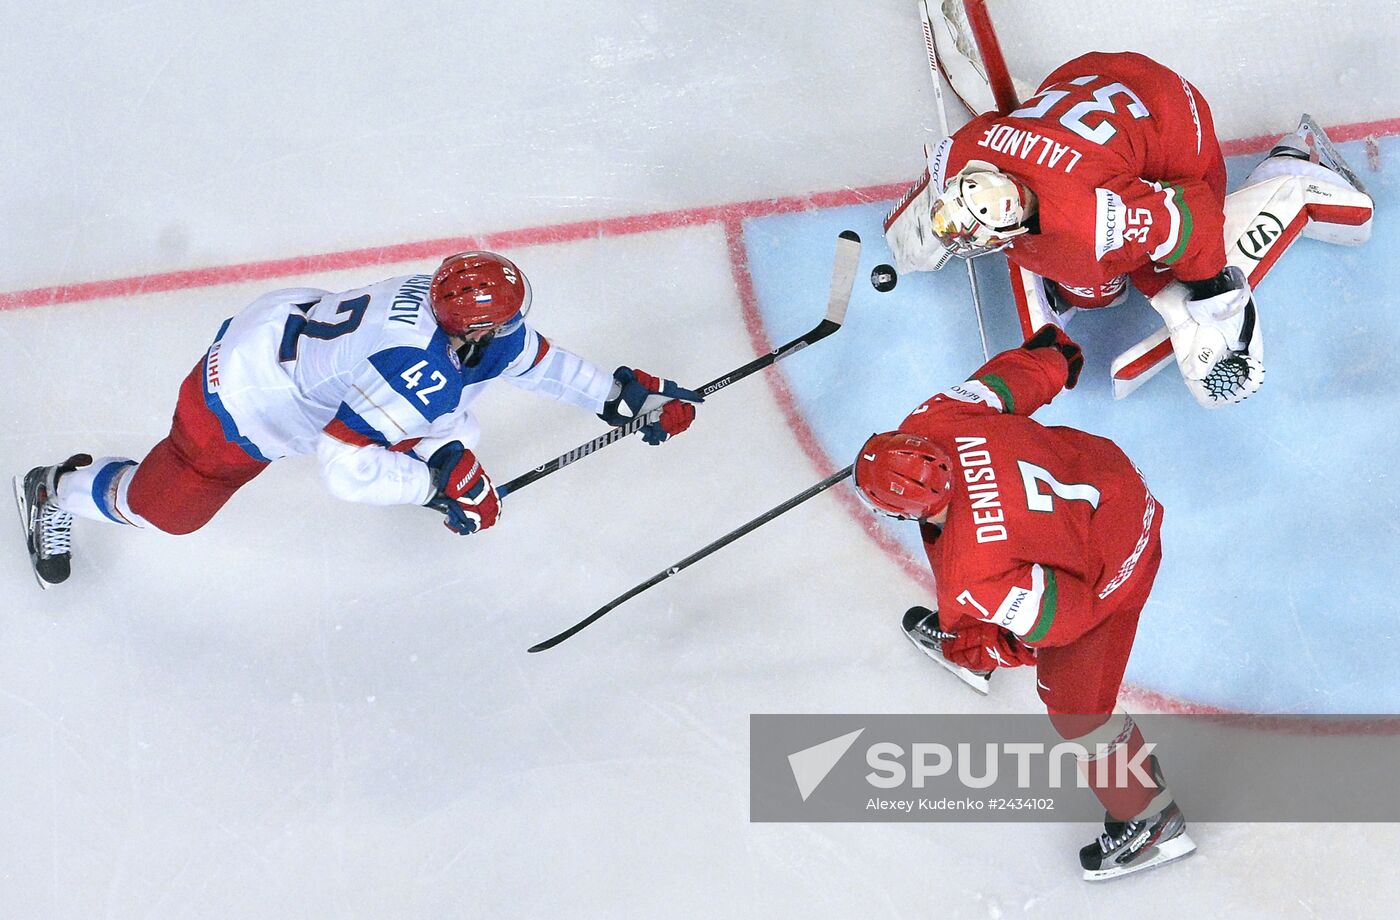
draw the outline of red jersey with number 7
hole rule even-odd
[[[1042,425],[1027,417],[1062,391],[1067,373],[1065,358],[1055,349],[1016,349],[997,355],[968,380],[933,397],[905,419],[899,430],[926,436],[944,447],[955,464],[953,496],[942,533],[930,524],[923,527],[925,547],[936,578],[940,623],[955,632],[963,618],[996,623],[1032,646],[1066,646],[1106,619],[1110,597],[1132,579],[1139,560],[1159,536],[1163,512],[1134,465],[1114,442],[1073,428]]]
[[[1225,266],[1223,214],[1226,172],[1209,109],[1201,94],[1181,76],[1140,54],[1093,52],[1074,59],[1049,74],[1035,95],[1009,115],[989,113],[973,119],[949,138],[934,156],[934,180],[943,186],[972,159],[988,162],[1034,191],[1038,204],[1031,232],[1017,237],[1006,253],[1013,262],[1044,277],[1071,287],[1096,288],[1122,275],[1154,264],[1161,274],[1143,273],[1133,279],[1150,296],[1170,279],[1201,280],[1218,274]]]

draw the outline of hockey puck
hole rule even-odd
[[[878,292],[885,293],[893,290],[897,283],[898,276],[894,268],[888,264],[880,264],[873,269],[870,277],[872,285]]]

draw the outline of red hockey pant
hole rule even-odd
[[[1108,721],[1114,708],[1135,637],[1139,617],[1151,591],[1162,557],[1159,533],[1154,533],[1133,574],[1117,591],[1101,602],[1111,611],[1100,624],[1066,646],[1037,650],[1037,688],[1058,734],[1067,739],[1083,738]],[[1119,761],[1131,762],[1146,742],[1135,724],[1122,744],[1111,752],[1102,771],[1090,771],[1090,786],[1105,808],[1119,820],[1129,820],[1149,808],[1161,790],[1153,783],[1144,784],[1127,772],[1124,786],[1117,783]]]
[[[233,494],[268,466],[225,438],[221,422],[206,404],[203,387],[203,361],[197,364],[181,385],[170,434],[155,446],[139,464],[128,487],[128,506],[153,526],[170,534],[189,534],[203,527],[224,505]]]
[[[1134,640],[1140,615],[1151,591],[1162,557],[1160,534],[1154,533],[1131,577],[1107,598],[1098,603],[1105,605],[1107,616],[1095,627],[1066,646],[1040,648],[1037,653],[1037,675],[1039,694],[1053,718],[1056,714],[1108,715],[1113,711]]]

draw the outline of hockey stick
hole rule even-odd
[[[660,572],[616,598],[566,630],[529,648],[530,654],[550,649],[574,635],[627,601],[703,559],[850,476],[853,471],[853,465],[832,474],[823,480]]]
[[[970,291],[976,317],[981,347],[984,355],[984,363],[990,360],[988,344],[983,319],[980,297],[979,283],[975,272],[974,259],[968,258],[966,263],[970,287]]]
[[[704,385],[697,390],[702,397],[706,397],[823,339],[837,331],[842,325],[852,292],[860,254],[860,238],[854,231],[844,230],[839,235],[826,314],[822,321],[802,335],[782,346]],[[497,487],[497,496],[503,497],[613,443],[658,420],[662,410],[657,408],[601,435],[548,462]]]
[[[940,129],[943,137],[949,137],[950,133],[945,100],[942,90],[938,59],[929,12],[926,0],[918,0],[931,80],[933,86]],[[965,259],[974,309],[984,358],[984,362],[989,360],[989,350],[985,331],[978,284],[972,259]]]

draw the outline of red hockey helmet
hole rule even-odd
[[[531,305],[531,289],[527,278],[512,261],[498,254],[482,251],[471,251],[448,256],[433,276],[430,289],[431,308],[439,326],[450,335],[462,337],[481,331],[510,332],[525,317]]]
[[[855,463],[855,480],[858,494],[875,512],[905,520],[923,520],[933,517],[949,505],[952,495],[953,465],[949,454],[940,446],[923,436],[902,432],[888,432],[873,435],[865,442]]]

